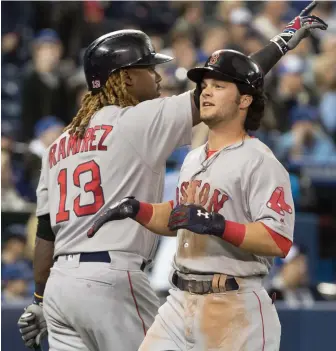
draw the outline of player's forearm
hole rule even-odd
[[[36,239],[34,255],[34,269],[35,291],[35,297],[42,298],[44,293],[45,286],[50,274],[50,270],[53,264],[54,242],[52,241],[45,240],[41,238],[37,237]]]
[[[267,256],[285,257],[287,253],[287,249],[281,249],[265,227],[262,223],[256,223],[258,222],[245,225],[245,235],[243,241],[239,247],[244,250],[256,255]]]
[[[281,58],[283,55],[279,48],[275,43],[271,42],[270,43],[260,50],[255,53],[251,54],[250,56],[260,67],[264,73],[266,75],[276,64]]]
[[[172,210],[172,202],[159,203],[155,204],[151,204],[140,202],[140,209],[135,219],[139,223],[149,230],[159,235],[168,236],[176,236],[176,231],[170,231],[168,227],[168,223],[170,214]]]
[[[247,224],[242,224],[230,221],[225,221],[224,230],[222,234],[215,234],[224,240],[241,249],[253,254],[263,256],[286,257],[291,246],[291,241],[270,229],[260,222],[256,222]]]

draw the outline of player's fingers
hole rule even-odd
[[[182,219],[169,221],[168,226],[170,230],[175,230],[180,229],[187,225],[188,224],[188,220],[185,218]]]
[[[92,226],[87,232],[87,234],[88,238],[92,238],[95,234],[94,228]]]
[[[39,345],[40,344],[42,339],[47,335],[47,328],[43,328],[39,334],[38,334],[36,338],[36,343]]]
[[[179,211],[173,211],[170,216],[174,218],[174,217],[181,216],[186,216],[187,212],[185,211],[181,211],[177,210]]]
[[[92,227],[88,230],[87,235],[90,238],[92,238],[99,229],[107,222],[113,220],[113,217],[114,209],[109,209],[101,215],[99,217],[94,223]]]
[[[305,16],[309,14],[318,4],[317,1],[314,1],[312,2],[305,8],[300,12],[300,16]]]
[[[171,224],[176,223],[181,223],[183,221],[188,221],[188,217],[185,215],[180,215],[178,216],[171,216],[169,220],[170,225]]]
[[[305,26],[305,29],[317,29],[326,30],[328,27],[322,24],[318,23],[312,23],[314,24],[309,24]]]
[[[95,235],[95,233],[109,220],[103,216],[102,216],[94,223],[92,227],[88,230],[87,235],[90,239],[91,238]]]
[[[33,338],[31,339],[26,341],[24,340],[25,342],[25,346],[28,348],[33,348],[34,350],[38,350],[38,348],[36,347],[38,347],[35,342],[35,338]]]
[[[318,23],[323,24],[327,28],[328,26],[329,25],[320,18],[316,16],[312,15],[313,16],[308,16],[303,18],[302,21],[302,22],[305,26],[307,23],[310,24]]]
[[[38,326],[36,324],[32,324],[27,326],[19,328],[21,334],[25,334],[24,335],[30,332],[37,330],[39,330]]]
[[[40,331],[37,329],[35,329],[30,332],[23,334],[22,335],[22,339],[26,342],[32,339],[35,339],[37,335],[38,335]]]

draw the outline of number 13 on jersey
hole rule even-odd
[[[94,160],[77,165],[70,180],[68,177],[68,169],[64,168],[60,170],[57,178],[60,192],[60,199],[58,212],[56,215],[56,223],[60,223],[69,220],[70,213],[71,209],[77,217],[80,217],[94,214],[99,211],[105,202],[104,198],[103,189],[101,183],[100,167]],[[81,201],[81,195],[79,195],[72,200],[71,198],[71,204],[67,204],[70,208],[66,209],[66,205],[67,195],[75,193],[70,187],[75,187],[79,188],[86,193],[92,193],[94,201],[89,204],[83,204]],[[81,182],[80,176],[85,173],[91,173],[91,180],[85,183]]]

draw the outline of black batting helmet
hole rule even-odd
[[[172,60],[172,57],[165,55],[156,53],[149,37],[144,32],[137,30],[119,30],[107,34],[100,37],[90,44],[86,50],[84,56],[84,70],[89,90],[95,93],[99,92],[113,72],[123,67],[138,66],[149,66],[164,63]]]
[[[203,67],[194,68],[189,70],[187,74],[188,78],[198,84],[202,82],[203,78],[206,73],[212,72],[215,78],[231,82],[236,83],[241,93],[258,93],[263,87],[264,75],[259,67],[252,59],[240,52],[233,50],[217,50],[208,59]]]

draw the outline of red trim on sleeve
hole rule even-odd
[[[239,247],[242,243],[245,237],[246,231],[246,225],[235,222],[226,220],[225,223],[225,229],[222,238],[226,241],[232,244],[237,247]]]
[[[172,210],[174,207],[174,200],[170,200],[169,203],[170,203]]]
[[[153,215],[153,205],[148,203],[142,202],[140,202],[140,206],[139,211],[136,217],[135,218],[138,222],[145,225],[148,224],[151,219]]]
[[[273,230],[263,223],[261,222],[265,228],[269,233],[274,241],[286,257],[292,245],[292,243],[291,241],[280,234],[279,234]]]

